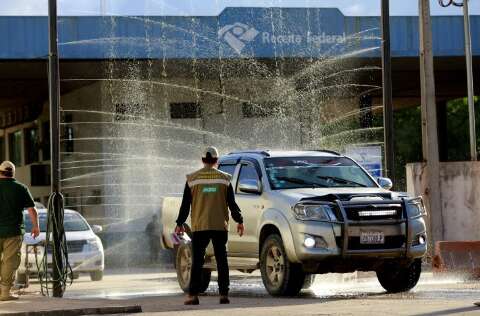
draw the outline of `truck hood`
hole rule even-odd
[[[332,194],[342,194],[348,195],[367,194],[392,193],[393,197],[395,197],[396,193],[380,188],[340,188],[336,187],[334,188],[308,188],[296,189],[282,190],[274,191],[274,194],[281,198],[287,203],[291,205],[295,204],[300,200],[306,198],[310,198]]]

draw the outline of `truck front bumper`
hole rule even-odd
[[[312,262],[326,260],[355,258],[356,262],[364,260],[369,262],[373,259],[403,258],[409,260],[423,257],[427,251],[427,238],[424,214],[409,219],[405,210],[401,219],[367,220],[357,221],[349,220],[345,210],[341,202],[337,202],[342,214],[341,221],[326,221],[322,222],[312,221],[297,221],[290,225],[295,248],[295,257],[292,261],[301,262]],[[369,245],[361,244],[360,239],[362,232],[381,232],[385,238],[384,244],[375,244]],[[311,239],[316,241],[313,247]]]

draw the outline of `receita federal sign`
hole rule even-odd
[[[236,22],[236,23],[225,25],[218,32],[218,39],[226,42],[236,53],[241,54],[246,46],[255,41],[260,41],[262,45],[297,45],[302,48],[305,44],[319,48],[324,44],[332,45],[345,43],[347,40],[347,36],[345,32],[341,34],[328,34],[324,32],[320,34],[315,34],[309,31],[304,34],[284,33],[286,34],[276,34],[266,31],[259,31],[254,27],[244,23]]]

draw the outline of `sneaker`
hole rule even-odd
[[[199,301],[198,296],[190,296],[184,301],[184,305],[199,305]]]
[[[221,296],[219,301],[221,305],[222,304],[230,304],[230,300],[229,300],[228,296]]]

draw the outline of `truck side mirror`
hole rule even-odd
[[[377,181],[380,186],[381,187],[387,190],[389,190],[393,187],[393,183],[392,183],[391,179],[383,177],[379,177],[378,179],[377,177]]]
[[[238,187],[241,192],[255,194],[261,194],[262,191],[261,186],[259,181],[255,179],[241,179],[239,183]]]

